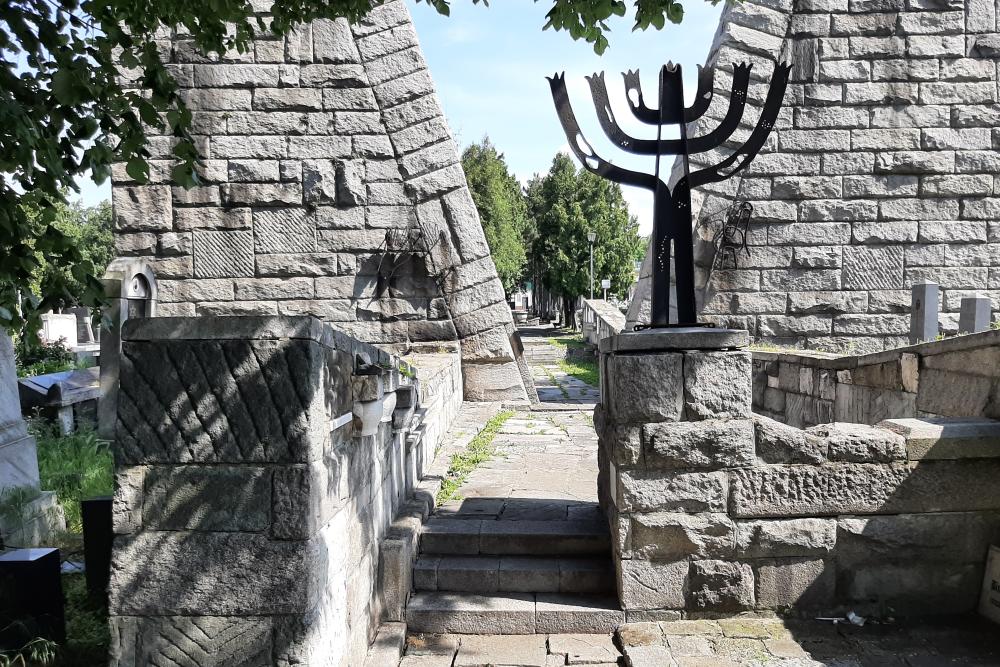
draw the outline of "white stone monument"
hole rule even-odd
[[[18,512],[19,518],[5,518],[0,515],[0,535],[7,546],[37,546],[43,543],[53,531],[65,528],[65,520],[53,492],[41,492],[35,440],[28,432],[21,414],[12,340],[5,332],[0,331],[0,502],[11,499],[14,489],[27,490],[27,496]]]

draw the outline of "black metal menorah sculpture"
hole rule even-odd
[[[716,129],[700,136],[688,137],[686,124],[701,117],[708,109],[713,96],[713,76],[711,70],[699,68],[697,93],[693,104],[685,108],[681,66],[669,63],[659,70],[658,108],[649,108],[643,101],[638,71],[623,73],[627,100],[634,117],[643,123],[657,126],[657,139],[635,139],[620,129],[610,105],[603,72],[587,77],[601,126],[610,140],[628,152],[656,157],[654,174],[623,169],[598,156],[580,130],[566,90],[564,73],[548,78],[557,111],[572,151],[588,170],[616,183],[649,189],[654,192],[653,267],[651,290],[651,327],[697,326],[690,191],[694,187],[723,180],[747,167],[765,143],[778,116],[791,69],[786,62],[776,65],[760,117],[747,140],[729,156],[716,165],[690,172],[689,155],[715,149],[728,140],[743,119],[752,64],[741,64],[734,67],[728,110]],[[660,177],[661,159],[664,155],[681,155],[684,174],[670,190]],[[677,322],[669,322],[671,244],[673,248],[677,298]],[[679,139],[663,139],[663,126],[672,124],[679,125]]]

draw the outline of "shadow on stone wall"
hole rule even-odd
[[[112,633],[112,666],[361,664],[381,612],[376,583],[379,541],[405,492],[405,450],[393,435],[391,422],[381,422],[374,436],[351,437],[356,426],[351,414],[356,392],[370,391],[370,378],[380,379],[368,403],[395,398],[391,374],[399,381],[398,362],[309,318],[161,318],[126,325],[123,352],[115,450],[118,481],[114,506],[116,540],[109,588]],[[360,377],[355,374],[361,363],[373,363],[386,369],[384,389],[379,375]]]

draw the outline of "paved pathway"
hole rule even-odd
[[[774,618],[625,624],[616,635],[448,635],[410,634],[400,667],[549,667],[567,665],[650,667],[932,667],[944,666],[1000,667],[1000,629],[976,617],[952,617],[930,622],[857,626],[816,621],[786,622]],[[545,342],[551,331],[542,329],[524,337],[542,405],[519,411],[502,426],[494,441],[498,455],[470,473],[458,491],[459,498],[445,503],[435,511],[438,516],[451,518],[546,521],[599,518],[596,499],[596,435],[593,428],[591,407],[600,394],[564,373],[557,362],[560,352]],[[446,460],[448,453],[463,446],[500,406],[466,405],[436,463]]]
[[[566,358],[566,348],[561,345],[553,345],[548,341],[552,338],[569,338],[576,341],[576,337],[565,336],[561,330],[557,330],[548,325],[522,329],[520,331],[525,350],[525,355],[531,368],[534,383],[543,407],[558,408],[577,408],[591,410],[600,397],[599,389],[567,373],[559,362]]]
[[[503,636],[471,635],[412,635],[407,641],[407,655],[399,667],[488,667],[496,665],[523,667],[548,667],[568,665],[647,667],[994,667],[1000,665],[1000,631],[985,620],[970,616],[882,625],[868,624],[863,627],[819,621],[790,621],[747,618],[626,624],[614,635],[511,635]]]
[[[505,422],[493,441],[497,455],[471,472],[457,492],[461,499],[445,502],[436,511],[437,515],[452,518],[491,518],[505,520],[568,520],[598,517],[596,490],[597,464],[597,439],[589,412],[534,412],[520,411]]]

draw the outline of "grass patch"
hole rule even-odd
[[[59,647],[57,660],[54,664],[58,667],[84,667],[107,664],[110,639],[108,624],[108,612],[104,598],[96,600],[89,596],[84,574],[68,574],[63,576],[63,583],[66,606],[67,639],[65,643]]]
[[[466,449],[451,456],[447,477],[443,482],[437,497],[437,503],[440,504],[457,497],[457,491],[464,482],[470,472],[478,466],[493,457],[495,450],[493,443],[495,436],[504,423],[515,414],[511,409],[499,413],[490,419],[479,433],[471,440]]]
[[[574,359],[572,360],[559,360],[559,365],[562,370],[569,375],[578,379],[593,387],[599,386],[599,370],[596,360],[586,359]]]
[[[113,457],[108,443],[98,439],[96,432],[92,428],[84,427],[68,435],[61,435],[56,425],[35,417],[28,422],[29,430],[36,439],[41,488],[55,491],[65,514],[68,532],[82,533],[80,501],[92,497],[112,494],[114,486],[114,474]]]
[[[549,344],[558,347],[569,349],[579,350],[586,349],[587,345],[582,338],[582,334],[574,333],[550,337],[546,340]]]

